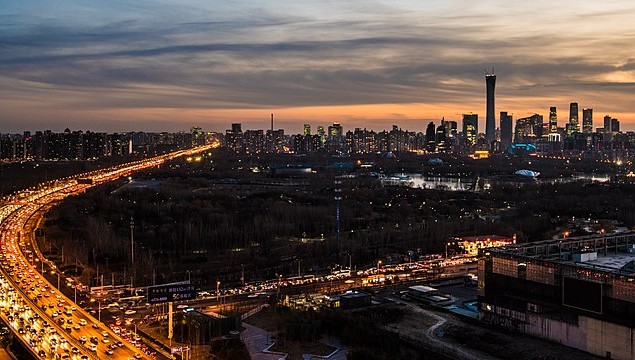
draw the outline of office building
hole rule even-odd
[[[516,122],[514,143],[534,143],[538,139],[542,137],[543,125],[543,116],[538,114],[533,115],[525,118],[519,118]]]
[[[479,250],[478,285],[479,319],[485,323],[495,325],[512,331],[543,338],[608,359],[633,359],[635,344],[632,339],[635,325],[635,232],[626,232],[613,235],[602,235],[550,240]]]
[[[549,134],[554,134],[558,132],[557,123],[557,109],[555,106],[551,106],[553,107],[550,107],[549,120]]]
[[[446,128],[446,124],[443,120],[440,125],[437,127],[436,132],[436,151],[439,152],[446,152],[448,149],[448,132]]]
[[[478,133],[478,114],[463,114],[463,135],[466,140],[466,145],[471,146],[475,146]]]
[[[586,135],[593,132],[593,109],[591,108],[584,108],[582,113],[583,115],[583,131]]]
[[[426,150],[429,152],[434,152],[436,148],[436,128],[434,123],[430,122],[427,127],[426,130],[426,136],[425,134],[426,142]]]
[[[495,93],[496,75],[492,74],[488,74],[486,77],[486,118],[486,140],[489,144],[496,139],[495,132],[496,128],[495,123]]]
[[[500,134],[501,150],[506,151],[509,146],[510,146],[512,142],[513,124],[513,117],[506,112],[500,112]]]
[[[326,141],[326,137],[325,130],[323,126],[318,126],[317,129],[317,135],[319,136],[319,140],[322,146],[324,145]]]
[[[570,104],[569,123],[567,134],[567,136],[569,136],[575,132],[579,132],[580,131],[579,124],[579,115],[578,104],[577,102],[573,102],[571,103]]]

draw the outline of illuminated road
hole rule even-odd
[[[36,356],[49,359],[102,359],[106,358],[125,359],[152,359],[147,354],[143,354],[132,344],[124,341],[107,327],[82,309],[58,290],[42,275],[37,271],[44,269],[39,259],[26,247],[32,236],[33,227],[26,225],[31,221],[36,221],[35,214],[42,208],[58,202],[68,196],[78,194],[93,186],[127,176],[136,171],[160,165],[167,160],[208,150],[212,146],[205,146],[189,150],[185,150],[70,177],[40,185],[6,197],[2,199],[4,204],[0,209],[0,317],[9,324],[18,339]],[[47,262],[50,268],[55,272],[55,265]]]

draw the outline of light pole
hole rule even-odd
[[[382,261],[380,260],[378,260],[377,265],[377,271],[379,274],[380,270],[380,267],[382,263]]]
[[[134,221],[132,216],[131,215],[130,222],[130,230],[131,250],[131,265],[135,266],[134,265]]]
[[[219,292],[220,286],[220,280],[217,280],[216,286],[217,285],[216,291],[217,295],[217,302],[220,306],[220,290]]]
[[[101,322],[101,300],[99,300],[98,303],[98,321]]]

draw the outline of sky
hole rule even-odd
[[[409,130],[423,130],[429,121],[460,120],[463,113],[478,113],[482,132],[485,120],[485,72],[496,72],[496,113],[507,110],[517,118],[539,113],[547,118],[549,106],[557,106],[560,127],[567,121],[570,101],[594,109],[594,126],[599,127],[606,113],[621,120],[622,130],[635,130],[635,2],[618,0],[607,2],[580,0],[545,1],[471,0],[340,0],[160,1],[132,0],[0,0],[0,133],[47,129],[60,132],[65,128],[104,131],[177,131],[197,125],[208,131],[224,131],[234,122],[243,123],[243,129],[269,128],[270,113],[275,113],[276,127],[298,133],[304,123],[325,126],[338,121],[347,129],[358,127],[380,130],[396,125]]]

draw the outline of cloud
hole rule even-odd
[[[136,13],[125,12],[127,5],[118,4],[120,10],[108,12],[113,18],[96,17],[93,25],[88,19],[64,21],[57,16],[41,18],[28,11],[0,16],[0,41],[0,95],[7,102],[28,99],[42,107],[73,111],[116,111],[122,115],[126,109],[228,109],[233,111],[253,109],[362,106],[384,104],[411,105],[409,117],[423,104],[440,116],[453,107],[452,114],[464,112],[484,112],[484,69],[494,67],[499,76],[497,85],[498,109],[530,111],[547,107],[552,103],[579,99],[607,107],[607,111],[628,111],[627,95],[634,90],[629,73],[635,70],[629,44],[635,39],[634,25],[622,27],[618,38],[610,25],[605,32],[562,31],[591,13],[587,3],[553,23],[554,12],[531,14],[513,10],[534,11],[548,7],[547,1],[503,11],[498,1],[488,2],[484,8],[476,8],[470,2],[430,2],[427,7],[406,0],[391,2],[297,2],[287,4],[254,2],[251,6],[221,2],[216,10],[194,2],[185,2],[179,7],[141,2],[135,5]],[[0,116],[15,117],[17,112],[2,106]],[[628,13],[633,10],[626,6],[622,11]],[[607,14],[621,9],[609,8]]]

